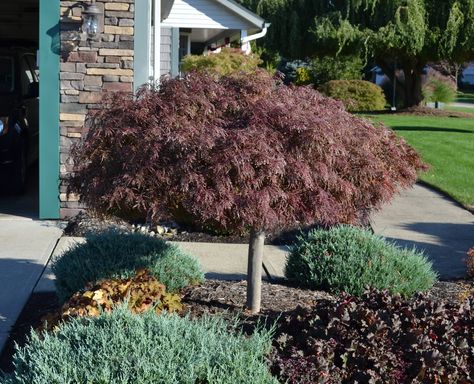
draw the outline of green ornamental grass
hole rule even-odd
[[[57,294],[61,301],[65,301],[76,292],[83,289],[87,283],[109,278],[118,279],[124,279],[132,277],[138,269],[146,268],[150,273],[166,286],[168,292],[176,292],[187,286],[200,283],[204,280],[204,275],[197,259],[185,253],[176,246],[154,237],[138,233],[125,233],[113,230],[99,233],[92,233],[86,236],[85,243],[75,245],[61,256],[54,259],[52,263],[52,269],[56,276],[56,282]]]
[[[270,351],[271,331],[258,330],[250,337],[244,336],[237,328],[237,324],[229,324],[218,318],[205,318],[194,320],[169,314],[157,315],[152,311],[139,315],[132,314],[124,305],[109,313],[104,313],[96,318],[82,318],[71,320],[54,332],[41,335],[32,333],[25,347],[17,347],[14,357],[15,372],[2,378],[0,372],[0,382],[4,384],[152,384],[193,384],[200,383],[239,384],[243,383],[276,384],[277,380],[272,377],[265,362],[265,355]]]
[[[285,270],[286,277],[291,281],[300,286],[312,289],[320,289],[335,292],[346,292],[350,294],[360,296],[368,287],[382,290],[386,290],[408,297],[419,291],[424,291],[432,287],[437,277],[430,263],[422,253],[412,250],[401,248],[368,231],[349,226],[339,226],[328,230],[315,230],[300,238],[292,248],[288,258]]]

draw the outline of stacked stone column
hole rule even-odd
[[[92,39],[88,39],[81,31],[82,21],[82,9],[76,1],[61,1],[61,57],[60,80],[60,183],[61,217],[64,218],[76,215],[81,209],[78,200],[78,196],[71,195],[67,196],[67,176],[72,172],[73,168],[70,156],[70,149],[74,142],[78,140],[87,133],[86,120],[87,115],[100,107],[101,100],[106,92],[133,92],[134,26],[135,0],[97,0],[96,4],[103,10],[102,33]]]

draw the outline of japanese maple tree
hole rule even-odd
[[[310,87],[285,86],[262,70],[254,74],[237,74],[218,78],[202,73],[189,73],[185,78],[163,80],[159,88],[143,87],[135,97],[116,94],[110,97],[102,109],[93,117],[88,135],[73,153],[76,171],[70,182],[70,190],[79,193],[83,202],[99,212],[111,213],[140,211],[156,219],[173,218],[186,211],[199,223],[237,233],[250,233],[247,306],[254,312],[259,312],[263,245],[266,231],[317,223],[327,225],[356,222],[360,212],[378,208],[392,197],[398,188],[408,186],[415,182],[417,171],[425,167],[415,151],[388,129],[346,112],[341,103],[325,97]]]

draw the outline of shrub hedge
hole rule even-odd
[[[33,332],[25,347],[17,347],[14,357],[15,372],[0,381],[5,384],[71,384],[75,383],[128,384],[208,383],[231,384],[249,383],[268,384],[278,383],[270,374],[264,359],[270,348],[271,333],[261,330],[249,337],[242,335],[237,329],[228,330],[229,325],[219,318],[206,318],[192,320],[168,314],[157,315],[153,310],[140,315],[133,314],[125,307],[118,307],[114,311],[103,313],[98,317],[73,319],[53,332],[39,335]]]
[[[218,53],[213,53],[206,55],[189,55],[184,57],[182,61],[181,68],[183,72],[197,71],[206,72],[219,75],[228,75],[237,72],[241,72],[246,73],[255,72],[257,68],[263,61],[255,54],[244,54],[240,49],[224,48]]]
[[[385,109],[386,101],[382,88],[370,82],[362,80],[333,80],[322,85],[319,89],[325,95],[333,98],[342,102],[348,111],[355,112],[362,112],[382,110]]]
[[[91,233],[87,235],[85,243],[75,245],[61,256],[54,259],[52,263],[52,269],[56,276],[56,286],[59,299],[65,301],[76,292],[81,290],[89,283],[94,283],[103,279],[122,279],[131,278],[140,269],[146,269],[159,281],[164,284],[169,292],[175,292],[186,286],[202,282],[204,278],[203,273],[197,259],[183,252],[176,246],[168,244],[163,240],[139,233],[124,233],[112,230],[99,233]]]
[[[325,230],[316,230],[309,232],[306,236],[301,236],[290,252],[287,262],[285,272],[288,279],[298,285],[312,289],[320,289],[338,292],[342,291],[355,295],[361,295],[367,288],[386,289],[394,293],[399,293],[405,296],[410,296],[417,292],[429,289],[436,280],[436,274],[432,269],[431,264],[422,253],[412,250],[400,248],[375,235],[368,231],[349,226],[340,226]]]

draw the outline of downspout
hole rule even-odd
[[[161,0],[154,0],[154,6],[153,11],[154,15],[154,39],[153,43],[154,47],[154,56],[153,69],[154,83],[159,82],[161,69]]]
[[[255,40],[263,37],[267,34],[268,28],[270,25],[270,23],[265,23],[263,26],[262,31],[256,34],[248,36],[241,38],[241,43],[242,45]]]

